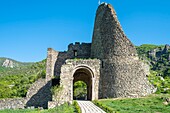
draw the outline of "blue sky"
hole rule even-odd
[[[98,0],[33,0],[0,0],[0,57],[7,57],[12,58],[19,61],[28,62],[34,62],[39,61],[46,58],[47,52],[47,48],[50,47],[54,48],[56,50],[62,51],[67,50],[67,44],[74,42],[91,42],[95,16],[96,10],[98,6]],[[116,11],[121,24],[125,33],[128,37],[135,45],[148,44],[170,44],[170,0],[130,0],[105,0],[105,2],[112,4]]]

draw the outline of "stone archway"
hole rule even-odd
[[[94,83],[93,78],[94,78],[93,73],[88,67],[85,67],[81,66],[83,67],[78,67],[75,71],[73,75],[73,79],[74,77],[73,82],[73,86],[74,84],[74,83],[78,81],[82,81],[86,83],[87,87],[87,100],[93,100],[93,92],[94,94],[93,89],[94,85],[93,87],[93,81]],[[74,91],[74,90],[75,89],[71,90]]]

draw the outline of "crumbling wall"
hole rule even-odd
[[[12,99],[4,99],[0,100],[0,110],[7,109],[24,109],[25,107],[25,98],[16,98]]]

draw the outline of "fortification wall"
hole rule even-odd
[[[52,99],[51,88],[51,82],[50,80],[47,84],[45,79],[41,79],[41,78],[38,80],[33,84],[32,85],[29,89],[26,96],[25,106],[27,107],[31,107],[34,106],[36,108],[40,107],[47,108],[48,108],[48,101],[51,101]]]
[[[59,52],[55,61],[54,70],[54,77],[59,76],[60,76],[61,71],[61,67],[65,62],[65,61],[68,57],[68,56],[67,52]]]
[[[68,50],[67,54],[68,52],[68,57],[69,59],[76,58],[90,58],[91,44],[92,43],[81,43],[81,44],[78,42],[74,43],[76,44],[71,43],[70,45],[69,43]]]
[[[68,51],[62,52],[56,52],[55,50],[51,49],[48,50],[47,65],[49,65],[46,67],[48,67],[47,69],[48,73],[47,71],[47,79],[49,79],[50,81],[51,76],[49,75],[56,76],[60,76],[61,70],[61,66],[65,63],[66,59],[82,58],[90,58],[91,44],[92,43],[82,43],[76,42],[75,44],[71,43],[68,47]],[[52,67],[49,67],[48,66],[50,66]]]
[[[0,110],[5,109],[21,109],[33,107],[34,108],[42,107],[43,108],[48,108],[48,101],[51,101],[52,99],[52,95],[50,90],[51,86],[51,82],[50,80],[47,84],[46,81],[46,79],[40,79],[38,80],[33,84],[32,85],[29,89],[27,93],[26,97],[22,98],[6,99],[4,99],[0,100]]]
[[[25,107],[25,98],[17,98],[13,99],[4,99],[0,100],[0,110],[7,109],[24,109]]]
[[[114,10],[111,5],[105,3],[101,5],[100,5],[98,9],[97,10],[96,16],[94,29],[92,42],[91,51],[91,57],[96,58],[103,59],[112,58],[114,55],[119,56],[133,56],[138,55],[134,46],[131,42],[125,35],[119,22],[117,18],[116,12]]]
[[[54,75],[54,71],[55,65],[59,52],[56,51],[51,48],[48,48],[47,52],[47,56],[46,69],[46,82],[50,81],[53,77]]]
[[[138,58],[138,56],[136,50],[134,46],[128,38],[126,37],[118,20],[117,17],[116,13],[111,5],[105,3],[100,5],[97,11],[96,15],[95,24],[91,49],[91,57],[95,58],[99,58],[102,62],[102,66],[100,75],[101,77],[101,82],[100,89],[102,89],[102,93],[99,98],[122,97],[135,97],[144,96],[152,93],[153,89],[152,85],[149,83],[146,77],[147,73],[146,73],[145,68],[143,68],[142,63]]]

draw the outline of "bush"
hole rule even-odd
[[[73,105],[75,109],[75,112],[77,113],[81,113],[81,110],[77,102],[78,101],[73,101]]]
[[[56,104],[60,104],[61,99],[62,95],[63,86],[57,85],[55,87],[54,85],[51,89],[52,94],[53,96],[53,100],[54,100],[58,103]]]

